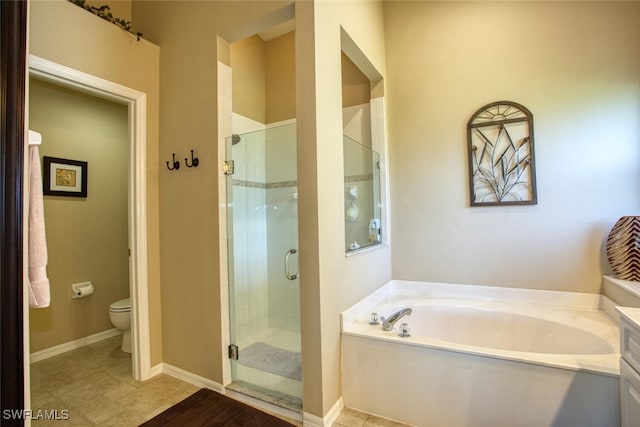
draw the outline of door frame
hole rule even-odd
[[[147,214],[146,133],[146,95],[147,94],[30,54],[28,60],[29,75],[48,82],[121,104],[127,105],[129,121],[129,151],[128,215],[130,256],[129,265],[131,308],[132,364],[133,379],[142,381],[151,377],[150,338],[148,289],[147,230]],[[24,335],[27,343],[29,338],[28,316],[25,316]],[[25,309],[28,313],[28,304]]]
[[[28,6],[26,1],[0,2],[0,96],[1,102],[0,153],[0,247],[0,406],[3,410],[23,410],[26,398],[25,388],[23,318],[24,249],[23,222],[24,211],[23,194],[25,120],[25,92],[27,39],[27,12]],[[18,415],[3,420],[1,424],[9,426],[24,426],[24,418]]]

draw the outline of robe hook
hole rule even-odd
[[[189,164],[189,162],[187,158],[185,158],[185,162],[186,166],[190,168],[193,167],[197,167],[199,163],[199,159],[196,157],[194,157],[194,150],[190,150],[191,152],[191,164]]]
[[[165,162],[167,163],[167,168],[170,170],[178,170],[180,166],[180,162],[177,160],[175,160],[175,153],[172,153],[173,167],[170,166],[170,162],[169,161]]]

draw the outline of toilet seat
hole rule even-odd
[[[126,312],[131,312],[130,298],[126,298],[115,302],[110,305],[109,310],[109,311],[113,313]]]

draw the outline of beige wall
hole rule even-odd
[[[129,154],[128,133],[128,114],[126,106],[65,89],[30,78],[29,89],[29,128],[42,134],[43,144],[39,147],[40,155],[88,162],[88,198],[44,196],[44,206],[49,260],[47,271],[51,286],[51,304],[48,308],[30,310],[30,351],[37,351],[78,339],[113,328],[109,320],[108,309],[111,303],[129,296],[127,183]],[[96,290],[93,296],[75,300],[71,299],[71,284],[91,280]]]
[[[265,43],[259,36],[255,35],[248,38],[241,40],[230,45],[230,57],[233,74],[232,83],[233,112],[262,123],[266,121],[266,115],[265,111],[266,105],[266,50]]]
[[[296,110],[295,45],[295,32],[291,32],[279,37],[269,40],[265,43],[266,51],[266,123],[273,123],[297,117],[296,116]]]
[[[160,45],[162,52],[160,63],[161,73],[160,87],[162,95],[161,116],[161,152],[167,155],[174,152],[182,159],[192,148],[201,161],[197,169],[182,168],[174,173],[162,167],[160,171],[161,198],[160,210],[162,297],[163,345],[164,362],[204,377],[219,383],[223,383],[223,361],[220,276],[218,175],[219,171],[217,139],[218,131],[217,50],[219,45],[217,37],[253,20],[264,14],[286,6],[287,2],[183,1],[146,1],[133,3],[133,19],[149,39]]]
[[[589,292],[598,292],[602,273],[608,269],[601,250],[608,232],[620,215],[637,215],[640,208],[640,147],[638,143],[640,108],[640,54],[640,3],[554,2],[469,2],[385,2],[385,28],[387,52],[388,103],[392,192],[393,278]],[[512,100],[530,108],[534,118],[538,205],[532,206],[470,208],[466,149],[466,124],[471,115],[483,105],[497,100]]]
[[[233,112],[266,124],[296,118],[295,103],[295,32],[290,32],[281,36],[265,41],[256,35],[250,37],[231,44],[230,48],[233,79],[232,95],[233,99]]]
[[[44,1],[30,1],[30,17],[29,50],[32,54],[81,71],[147,93],[147,226],[151,361],[152,366],[162,361],[162,336],[160,304],[159,206],[159,191],[158,168],[161,163],[158,150],[159,102],[159,48],[145,40],[136,41],[134,36],[64,0]]]
[[[341,59],[342,83],[342,103],[343,107],[348,107],[370,103],[371,94],[370,81],[354,63],[342,52]]]
[[[305,412],[321,415],[326,414],[341,395],[340,338],[340,312],[387,281],[391,278],[390,250],[385,246],[347,258],[344,253],[344,191],[342,127],[341,27],[348,34],[381,75],[385,76],[385,56],[382,2],[302,2],[296,3],[297,115],[298,130],[298,159],[300,254],[300,278],[301,282],[304,397]]]

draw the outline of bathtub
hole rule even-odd
[[[619,330],[617,323],[601,309],[605,296],[562,292],[401,281],[392,281],[342,313],[343,398],[345,406],[416,426],[531,427],[589,426],[602,427],[619,425]],[[387,332],[369,323],[371,312],[387,317],[406,306],[412,309],[412,314],[399,320],[393,330]],[[400,337],[398,328],[401,323],[408,323],[410,337]],[[605,300],[610,311],[613,304]]]

